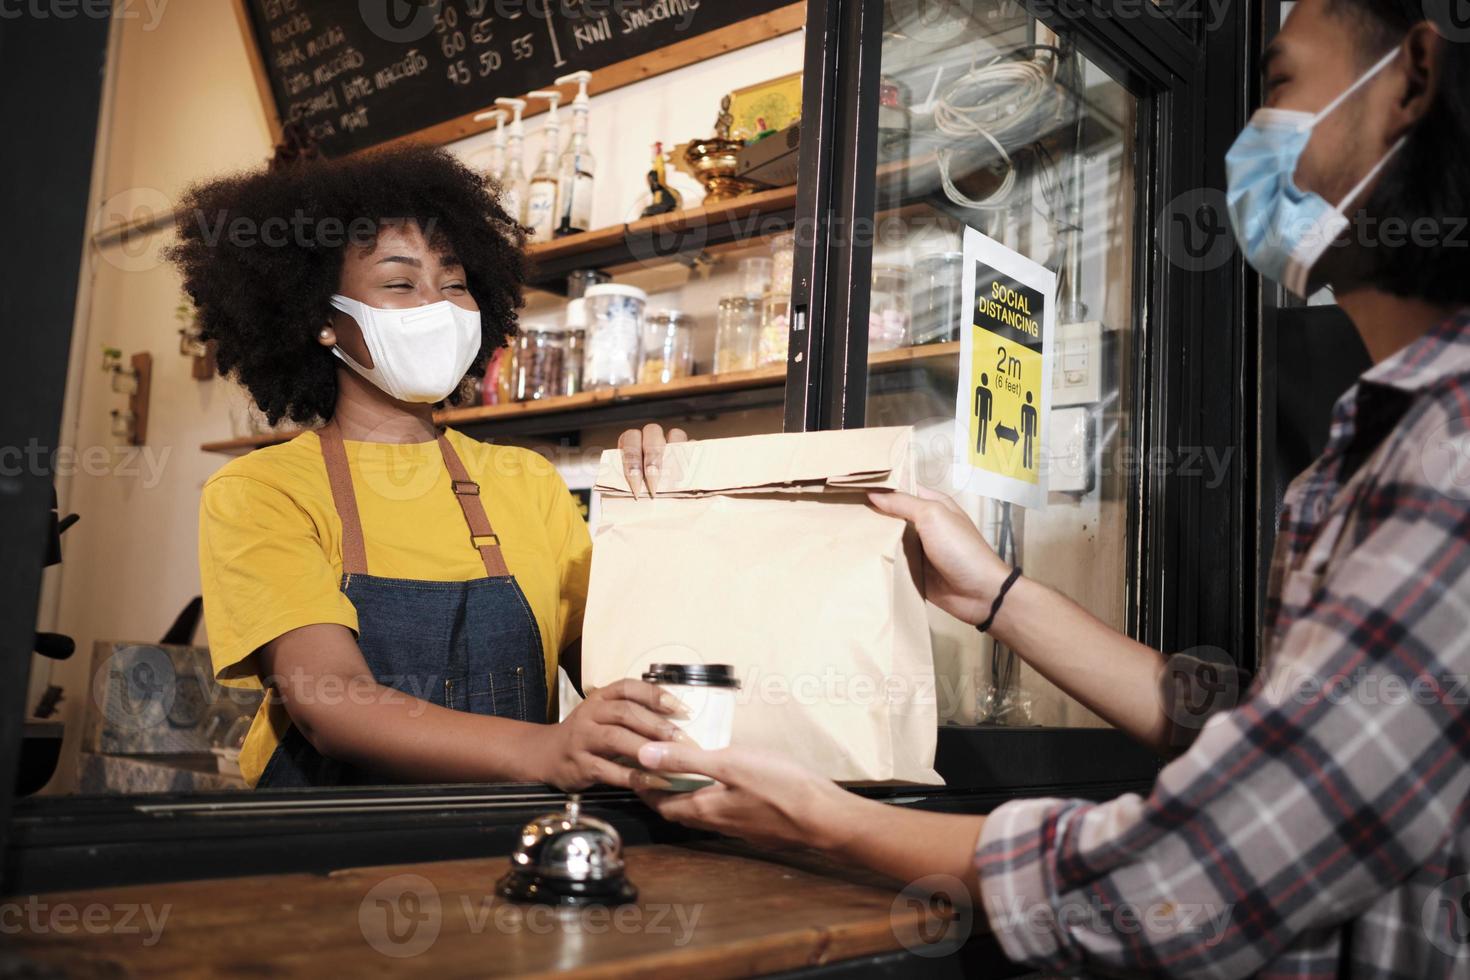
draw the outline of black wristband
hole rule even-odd
[[[977,626],[978,631],[982,633],[987,632],[991,627],[1007,593],[1022,574],[1021,566],[1016,566],[1011,571],[998,592],[991,606],[988,617],[982,623]]]

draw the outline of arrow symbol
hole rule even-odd
[[[1011,442],[1014,444],[1019,440],[1019,434],[1016,429],[997,423],[994,431],[997,437]]]

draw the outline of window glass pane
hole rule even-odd
[[[1023,508],[964,491],[957,496],[1001,553],[1118,628],[1125,626],[1128,591],[1128,518],[1134,415],[1128,371],[1136,343],[1133,289],[1136,101],[1118,83],[1016,5],[1004,1],[950,4],[913,0],[888,0],[883,35],[875,237],[867,330],[870,372],[865,424],[917,426],[921,483],[951,491],[961,336],[976,319],[962,291],[964,230],[968,226],[1056,273],[1058,285],[1049,418],[1030,420],[1017,402],[995,397],[987,437],[1022,452],[1033,433],[1051,490],[1043,507]],[[1069,726],[1103,723],[974,628],[932,610],[941,719],[950,723]],[[1016,366],[1006,360],[998,372],[1009,377]]]

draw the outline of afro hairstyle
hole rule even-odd
[[[186,192],[177,215],[177,241],[164,254],[182,273],[184,289],[195,307],[202,340],[215,342],[219,370],[242,385],[272,425],[285,418],[305,425],[331,418],[337,396],[336,359],[317,337],[333,311],[329,299],[338,292],[345,248],[372,249],[381,228],[394,223],[415,222],[434,247],[453,253],[463,266],[468,290],[481,310],[482,348],[465,377],[483,378],[489,356],[517,333],[517,316],[528,271],[524,232],[498,203],[499,186],[465,166],[445,149],[421,144],[407,144],[337,159],[306,159],[276,170],[265,168],[196,184]],[[463,384],[445,402],[460,403]]]

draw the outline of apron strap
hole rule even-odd
[[[452,489],[465,517],[470,533],[471,544],[480,552],[487,574],[492,577],[504,577],[510,574],[502,553],[499,542],[481,502],[479,485],[471,480],[460,459],[447,438],[445,429],[440,428],[437,441],[450,476]]]
[[[367,574],[365,543],[342,436],[333,419],[317,430],[334,502],[343,530],[342,551],[344,573]],[[436,439],[451,480],[451,486],[468,525],[471,543],[481,555],[487,574],[492,577],[504,577],[510,574],[494,531],[479,497],[479,485],[470,478],[461,461],[441,428]]]
[[[343,439],[334,419],[317,430],[334,502],[342,527],[342,544],[343,572],[349,574],[367,574],[367,567],[364,536],[352,486],[350,469],[347,461]]]

